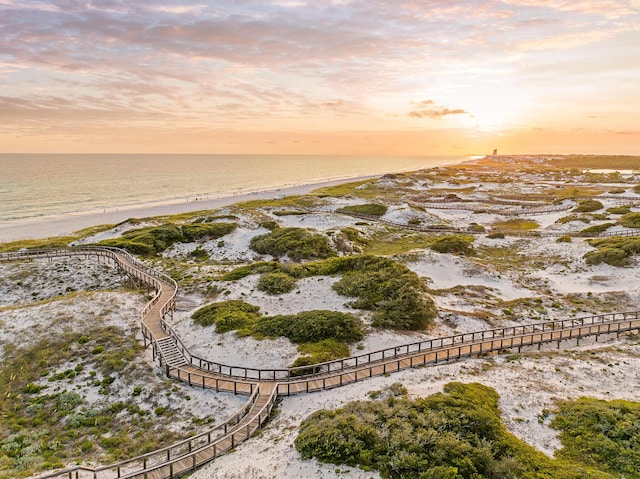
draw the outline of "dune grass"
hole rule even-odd
[[[506,220],[497,221],[492,224],[493,228],[495,229],[507,231],[529,231],[537,229],[540,226],[538,222],[534,220],[521,218],[515,218]]]

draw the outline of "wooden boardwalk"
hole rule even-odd
[[[608,314],[474,332],[400,345],[382,350],[315,365],[283,369],[259,369],[216,363],[191,354],[168,324],[166,319],[173,316],[178,286],[175,281],[166,275],[148,267],[125,251],[113,248],[93,247],[79,247],[65,249],[0,253],[0,261],[11,261],[74,256],[95,257],[113,263],[134,281],[144,284],[156,293],[141,311],[141,324],[145,345],[152,347],[154,357],[168,375],[194,386],[249,395],[249,400],[241,409],[220,425],[165,448],[117,464],[95,468],[79,466],[44,475],[39,478],[99,479],[134,478],[163,479],[183,475],[212,460],[250,438],[267,420],[278,397],[330,389],[393,372],[509,350],[538,347],[545,343],[557,343],[557,348],[564,341],[615,334],[640,330],[640,311]]]

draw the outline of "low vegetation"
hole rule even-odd
[[[628,213],[623,216],[619,219],[619,223],[623,226],[629,228],[640,228],[640,212],[635,212],[633,213]]]
[[[224,281],[236,281],[253,274],[262,274],[280,271],[281,265],[277,262],[274,261],[270,262],[258,262],[243,266],[238,267],[229,272],[222,275],[220,279]]]
[[[229,300],[212,304],[199,309],[191,316],[194,322],[202,326],[215,325],[216,332],[221,333],[235,330],[240,335],[251,335],[259,339],[266,337],[285,337],[294,343],[299,344],[299,351],[304,354],[294,362],[292,366],[308,365],[348,356],[350,343],[361,340],[364,336],[362,321],[352,314],[333,311],[324,311],[320,310],[306,311],[293,315],[261,316],[258,307],[239,300]]]
[[[303,422],[294,444],[304,459],[315,458],[322,462],[359,467],[365,470],[378,470],[383,478],[467,479],[536,478],[575,479],[588,477],[602,479],[615,477],[587,464],[564,459],[551,459],[509,433],[501,421],[498,406],[498,394],[491,388],[478,384],[448,383],[443,392],[413,401],[392,396],[382,400],[353,402],[335,411],[320,410],[314,413]]]
[[[293,228],[277,228],[266,234],[253,237],[250,242],[250,247],[255,251],[261,254],[267,254],[276,257],[288,256],[291,260],[296,261],[304,259],[319,259],[326,258],[336,255],[335,251],[333,250],[327,237],[321,234],[302,228]]]
[[[492,226],[494,229],[506,231],[530,231],[539,228],[539,223],[534,220],[518,218],[515,218],[506,220],[494,222]]]
[[[587,217],[589,216],[572,214],[572,215],[565,216],[560,218],[555,222],[559,224],[564,224],[575,221],[580,221],[587,224],[591,222],[591,218]]]
[[[360,230],[352,227],[346,227],[341,229],[333,236],[333,241],[337,250],[343,253],[361,253],[363,249],[367,247],[372,243],[368,238],[364,236]]]
[[[428,248],[431,241],[431,238],[425,234],[406,230],[402,231],[395,229],[388,228],[383,231],[378,231],[372,234],[371,239],[366,246],[362,248],[364,253],[369,255],[392,256],[402,254],[417,249],[421,249]]]
[[[336,185],[320,188],[313,193],[321,198],[326,197],[341,197],[355,195],[362,197],[376,196],[376,191],[371,191],[370,188],[376,180],[368,179],[347,183],[343,183]]]
[[[581,398],[576,400],[560,401],[551,424],[552,427],[560,431],[560,438],[564,447],[557,452],[557,456],[585,466],[589,466],[630,479],[640,479],[640,403],[620,400],[606,401],[588,398]]]
[[[615,223],[603,223],[591,226],[584,229],[579,232],[580,235],[585,236],[593,235],[597,235],[601,233],[614,226],[615,226]]]
[[[344,207],[337,210],[340,213],[354,214],[359,215],[374,216],[381,217],[386,213],[387,209],[386,205],[376,204],[362,204],[360,205],[353,205]]]
[[[181,229],[182,234],[187,241],[185,242],[193,242],[205,239],[208,240],[218,239],[230,233],[237,228],[237,223],[217,222],[214,223],[207,223],[187,224],[182,226]]]
[[[295,279],[317,276],[343,275],[333,287],[339,295],[355,298],[349,305],[355,308],[373,311],[372,326],[408,330],[423,330],[428,328],[437,313],[433,300],[427,295],[427,287],[419,276],[402,264],[391,259],[369,255],[357,255],[345,257],[336,257],[300,264],[259,263],[238,268],[225,275],[223,279],[237,279],[257,272],[264,273],[278,271],[285,273]]]
[[[273,272],[271,273],[266,273],[261,275],[257,285],[257,289],[272,295],[277,295],[287,293],[293,290],[296,285],[296,281],[290,276],[281,272]]]
[[[332,339],[340,342],[349,343],[361,340],[364,336],[361,321],[356,317],[350,314],[334,311],[304,311],[294,315],[264,316],[254,323],[252,329],[253,335],[271,337],[283,336],[295,343],[309,343]]]
[[[634,255],[640,253],[640,237],[629,237],[616,236],[608,238],[588,241],[590,245],[596,247],[598,251],[590,251],[585,254],[584,258],[587,264],[596,264],[605,263],[614,266],[624,266],[629,263],[629,258]]]
[[[230,300],[211,304],[197,310],[191,317],[195,324],[205,327],[215,325],[216,332],[222,333],[234,330],[242,330],[246,328],[250,329],[260,316],[259,312],[260,308],[240,300]]]
[[[99,245],[123,248],[131,253],[148,256],[160,253],[176,243],[187,243],[202,240],[211,240],[220,238],[231,232],[237,227],[237,223],[228,223],[219,222],[215,223],[193,223],[182,225],[168,223],[158,226],[153,226],[126,231],[121,237],[101,241]]]
[[[138,373],[136,360],[143,350],[133,333],[128,334],[117,328],[85,327],[82,333],[68,332],[48,337],[29,346],[19,346],[9,343],[4,344],[4,359],[0,364],[0,479],[31,476],[35,471],[61,467],[68,463],[87,461],[111,462],[135,456],[161,447],[179,438],[178,434],[157,423],[148,408],[142,408],[132,398],[123,397],[121,391],[113,389],[117,378],[120,384],[128,377],[130,382]],[[75,388],[74,383],[90,389],[102,399],[91,402]]]
[[[588,199],[586,200],[581,200],[578,204],[574,209],[575,212],[590,212],[599,210],[603,208],[603,204],[600,201],[592,199]]]
[[[606,210],[607,213],[612,214],[616,214],[623,215],[629,213],[630,213],[630,209],[631,207],[627,205],[622,205],[624,206],[617,206],[611,207]]]
[[[473,252],[473,245],[474,237],[469,235],[459,235],[451,235],[440,237],[432,241],[429,246],[433,250],[440,253],[450,253],[464,255],[469,254]]]
[[[292,368],[299,368],[291,371],[291,376],[298,376],[315,373],[319,372],[319,367],[306,368],[305,366],[310,366],[346,357],[351,353],[348,345],[333,339],[326,339],[318,342],[300,344],[297,349],[302,355],[297,358],[291,365]]]
[[[616,155],[569,155],[564,157],[552,160],[554,165],[569,168],[577,168],[581,169],[588,168],[595,168],[626,169],[637,170],[640,157],[636,156]]]
[[[406,330],[424,330],[429,326],[436,313],[433,301],[426,296],[426,288],[420,279],[414,273],[407,271],[397,263],[370,271],[356,270],[344,274],[341,280],[334,284],[334,289],[341,295],[358,298],[349,304],[355,308],[373,311],[372,325],[376,327],[382,327]]]

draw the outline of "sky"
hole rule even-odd
[[[640,154],[640,0],[422,0],[220,0],[205,2],[169,0],[18,1],[0,0],[0,152],[105,153],[244,153],[267,154],[452,155],[499,153],[567,153]]]

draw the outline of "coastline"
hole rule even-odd
[[[319,188],[380,177],[381,175],[340,178],[312,183],[281,187],[203,199],[197,198],[188,198],[183,201],[174,201],[108,209],[103,211],[90,211],[4,222],[0,224],[0,243],[31,239],[41,239],[59,236],[66,236],[85,228],[106,224],[116,224],[131,218],[143,218],[184,213],[202,210],[213,210],[234,204],[252,200],[262,200],[288,196],[306,194]]]

